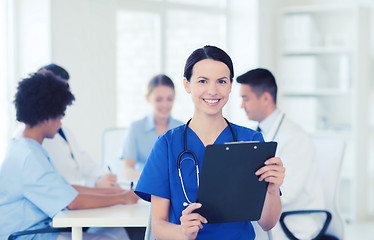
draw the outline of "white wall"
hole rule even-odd
[[[259,52],[258,45],[259,47],[259,41],[257,33],[258,29],[257,25],[259,16],[257,11],[258,5],[258,1],[253,1],[231,0],[230,3],[230,14],[228,38],[228,51],[232,59],[234,66],[234,82],[229,102],[227,103],[225,115],[231,121],[237,124],[249,127],[254,127],[258,124],[249,120],[243,109],[240,108],[242,100],[239,94],[240,85],[236,81],[236,77],[258,66]]]
[[[100,162],[101,134],[105,128],[115,126],[116,122],[116,70],[115,65],[116,55],[115,15],[114,12],[115,1],[107,0],[57,0],[52,2],[51,14],[52,48],[52,61],[66,68],[69,72],[71,77],[70,82],[71,87],[76,99],[73,105],[67,110],[66,117],[63,121],[64,124],[73,130],[81,148],[86,149],[97,162]]]
[[[8,49],[7,56],[7,65],[8,89],[7,99],[9,104],[8,113],[12,118],[14,120],[9,122],[9,129],[14,130],[18,124],[15,120],[15,110],[13,102],[18,82],[23,78],[27,77],[30,73],[34,72],[41,66],[51,61],[50,51],[51,47],[50,28],[50,0],[37,0],[33,1],[23,0],[16,0],[9,6],[9,25],[7,40],[9,41],[7,44]],[[13,132],[9,131],[7,138],[11,137]]]
[[[16,20],[15,20],[17,28],[16,33],[16,53],[17,59],[16,70],[19,77],[24,77],[39,68],[43,64],[50,61],[50,51],[51,47],[50,34],[50,0],[36,0],[32,1],[24,0],[18,0],[15,5],[16,9]]]
[[[8,70],[6,66],[8,52],[7,49],[7,40],[5,36],[7,36],[7,6],[5,1],[0,1],[0,52],[3,52],[0,56],[0,112],[0,116],[6,116],[9,108],[8,104],[3,104],[7,102],[7,88],[8,84],[7,82]],[[0,164],[5,155],[5,147],[7,144],[8,139],[7,135],[7,131],[9,127],[9,119],[5,117],[1,117],[0,120],[0,125],[2,126],[0,129]]]

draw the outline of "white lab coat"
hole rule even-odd
[[[317,168],[315,156],[315,148],[308,135],[302,129],[302,128],[290,120],[285,116],[276,135],[275,134],[282,118],[283,114],[279,113],[264,137],[265,141],[274,141],[278,142],[276,157],[280,157],[286,170],[284,182],[281,187],[282,194],[281,198],[282,206],[282,212],[295,210],[318,209],[324,209],[324,205],[322,187],[317,174]],[[313,216],[297,216],[287,223],[297,232],[299,231],[301,235],[307,237],[320,229],[323,223],[323,219]],[[271,231],[271,239],[281,240],[282,239],[288,239],[281,228],[279,222]],[[257,239],[268,239],[265,233],[257,226],[256,231]]]
[[[85,185],[88,186],[93,187],[97,179],[105,174],[104,170],[99,167],[89,156],[88,154],[80,149],[75,139],[70,130],[63,126],[62,125],[62,129],[68,141],[68,144],[57,132],[53,139],[44,139],[42,146],[46,149],[50,157],[52,162],[56,168],[58,173],[62,176],[71,184]],[[74,158],[70,155],[72,151]]]

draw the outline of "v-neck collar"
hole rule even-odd
[[[224,133],[228,130],[226,129],[230,129],[229,128],[228,124],[221,132],[215,140],[213,144],[220,144],[225,142],[224,139],[225,135]],[[202,141],[196,133],[195,133],[189,126],[187,131],[190,131],[194,136],[195,137],[199,140],[200,145],[202,145],[204,149],[205,148],[207,147],[203,144],[203,142]],[[188,145],[188,142],[187,143]]]

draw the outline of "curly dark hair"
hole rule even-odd
[[[60,80],[51,73],[35,73],[19,82],[14,100],[16,111],[16,116],[17,120],[33,127],[45,120],[54,119],[64,115],[67,106],[72,104],[75,99],[74,95],[70,91],[69,85],[67,83]]]

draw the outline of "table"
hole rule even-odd
[[[137,204],[119,205],[101,208],[77,210],[68,210],[60,211],[53,219],[53,227],[72,227],[72,240],[82,240],[82,228],[85,227],[146,227],[148,224],[150,213],[150,203],[140,200],[139,200]]]

